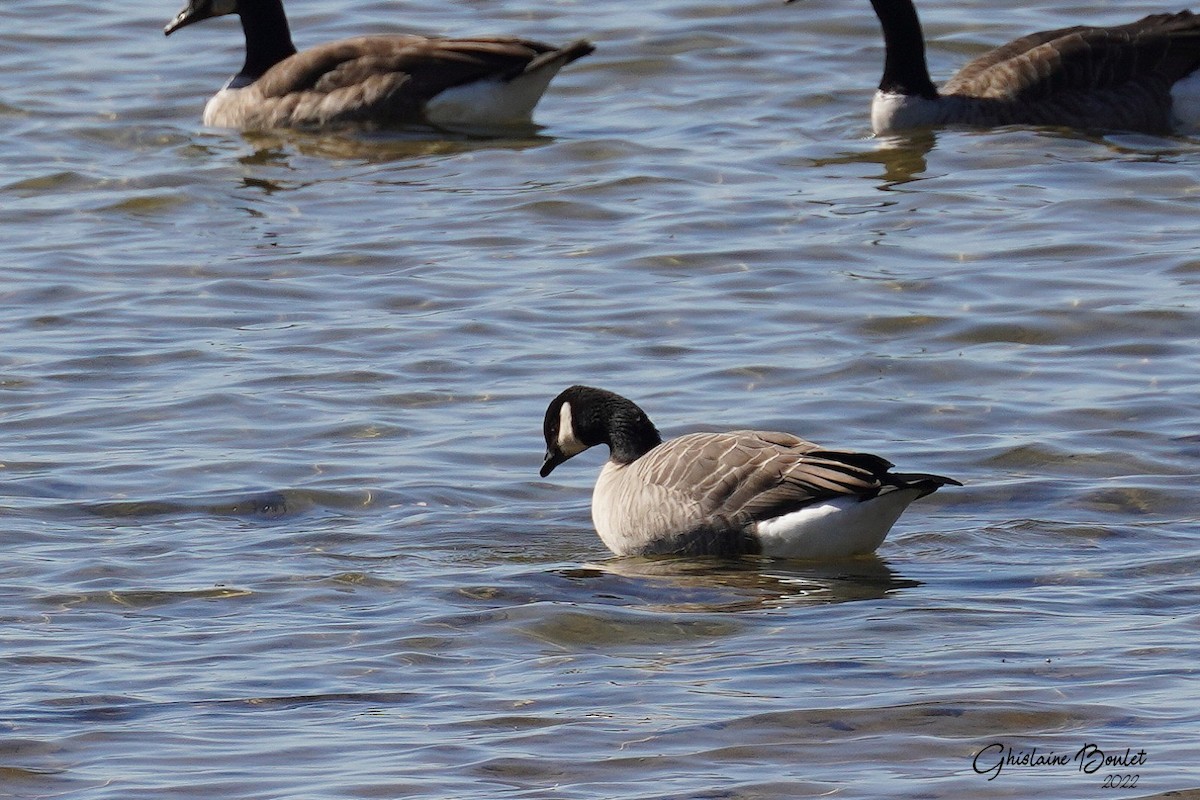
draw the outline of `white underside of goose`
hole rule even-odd
[[[530,123],[533,110],[549,82],[548,77],[531,96],[528,84],[522,84],[513,89],[522,79],[508,83],[492,80],[480,81],[447,90],[432,98],[425,106],[425,117],[430,124],[446,128],[465,127],[511,126]],[[224,88],[210,98],[204,109],[203,122],[208,127],[240,127],[236,112],[243,104],[243,93],[252,92],[253,86],[239,89]]]
[[[442,127],[473,126],[481,127],[529,124],[535,107],[558,70],[558,65],[552,65],[508,80],[490,79],[473,82],[442,91],[427,102],[424,111],[425,118],[431,123]]]
[[[877,90],[871,103],[871,124],[873,132],[877,135],[938,125],[954,121],[954,114],[957,109],[953,104],[953,98],[944,97],[936,100],[918,96]],[[1170,91],[1172,101],[1171,112],[1173,129],[1184,132],[1200,130],[1200,69],[1173,84]]]
[[[548,67],[507,81],[492,79],[477,81],[448,89],[431,98],[425,105],[424,116],[429,123],[444,128],[477,128],[530,125],[534,109],[558,70]],[[253,85],[243,88],[223,88],[210,98],[204,109],[203,124],[212,127],[238,127],[237,119],[229,115],[242,105],[242,93],[255,91]]]
[[[222,117],[222,109],[230,104],[236,104],[237,94],[246,90],[240,89],[223,88],[210,98],[206,104],[202,119],[204,125],[211,127],[232,127],[232,125],[225,122]]]
[[[761,543],[763,555],[772,557],[821,560],[842,558],[874,552],[881,544],[904,510],[922,494],[918,489],[895,489],[864,501],[856,497],[848,497],[815,503],[795,512],[757,523],[756,533]]]
[[[1173,126],[1178,130],[1195,130],[1200,129],[1200,69],[1173,84],[1171,88]]]

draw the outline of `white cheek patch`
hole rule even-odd
[[[588,447],[578,439],[573,430],[573,415],[570,403],[565,401],[560,409],[560,416],[557,446],[564,456],[569,457],[585,451]]]

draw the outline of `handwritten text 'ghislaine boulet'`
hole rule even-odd
[[[1146,763],[1147,755],[1145,750],[1133,751],[1130,747],[1118,752],[1106,752],[1094,743],[1086,743],[1076,751],[1067,753],[1039,752],[1036,747],[1029,750],[1019,750],[1000,742],[994,742],[981,749],[973,758],[972,767],[976,773],[988,775],[987,781],[995,780],[1007,766],[1032,768],[1053,767],[1074,767],[1078,772],[1092,774],[1103,768],[1119,768],[1140,767]]]

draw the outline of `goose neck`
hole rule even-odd
[[[281,0],[253,0],[241,3],[240,18],[246,42],[246,59],[240,76],[254,81],[276,64],[297,52],[291,38],[289,26]]]
[[[879,90],[886,93],[920,96],[929,99],[936,99],[938,94],[928,72],[923,34],[916,10],[911,0],[871,0],[872,6],[879,20],[883,33],[885,48],[885,63]]]
[[[607,442],[610,448],[610,460],[619,464],[631,463],[662,443],[662,439],[657,429],[642,410],[630,402],[629,407],[620,407],[613,409],[607,427]]]
[[[623,431],[614,431],[610,438],[610,460],[619,464],[628,464],[640,458],[652,449],[660,444],[662,440],[655,431],[653,437],[641,432]]]

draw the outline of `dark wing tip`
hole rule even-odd
[[[922,497],[930,494],[945,486],[963,486],[964,484],[955,479],[938,475],[922,473],[891,473],[886,476],[888,484],[903,488],[916,488],[922,490]]]

